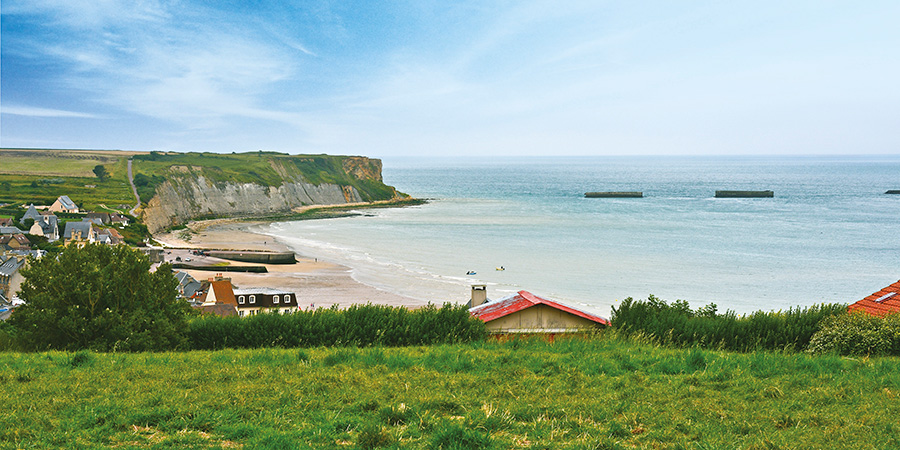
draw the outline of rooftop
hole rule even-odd
[[[855,303],[848,306],[848,311],[859,311],[874,315],[884,315],[886,314],[900,312],[900,281],[896,282],[874,293]]]

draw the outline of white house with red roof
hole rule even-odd
[[[485,322],[489,331],[501,333],[559,333],[583,331],[609,325],[609,321],[602,317],[588,313],[564,304],[543,298],[523,290],[511,296],[498,300],[474,305],[469,311],[472,316],[480,319]],[[485,298],[482,286],[473,286],[473,303],[477,302],[479,298]]]

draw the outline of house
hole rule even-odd
[[[0,293],[8,299],[12,299],[13,295],[18,291],[24,278],[19,274],[19,270],[25,263],[25,258],[10,257],[0,264]]]
[[[30,204],[22,218],[18,221],[24,225],[27,219],[31,219],[36,222],[42,219],[41,214],[37,210],[34,204]]]
[[[488,330],[495,333],[557,333],[583,331],[609,325],[609,321],[602,317],[587,313],[566,305],[540,297],[524,290],[503,299],[487,302],[486,295],[482,295],[483,285],[473,286],[473,295],[472,306],[469,311],[472,316],[480,319],[485,322]],[[485,302],[477,304],[480,300]]]
[[[95,212],[91,212],[86,214],[83,220],[88,220],[98,225],[106,225],[110,224],[110,214],[101,212],[99,213]]]
[[[116,229],[112,228],[105,228],[101,229],[95,229],[96,238],[96,242],[108,245],[116,245],[124,243],[124,237]]]
[[[18,234],[22,234],[26,232],[14,226],[0,226],[0,235]]]
[[[0,236],[0,249],[9,250],[30,249],[31,243],[23,234],[15,234],[11,235],[6,235]]]
[[[218,275],[216,277],[209,279],[209,286],[207,290],[200,295],[199,299],[202,303],[197,307],[204,314],[212,314],[225,317],[238,315],[237,306],[230,278],[224,278]]]
[[[28,233],[34,235],[47,237],[51,241],[58,239],[58,218],[50,212],[46,211],[38,211],[32,203],[26,211],[25,215],[20,219],[20,223],[24,225],[27,219],[32,219],[35,223],[29,228]]]
[[[174,274],[179,284],[178,289],[180,297],[187,299],[193,299],[201,290],[202,284],[185,272],[181,271],[174,272]]]
[[[84,242],[93,243],[96,239],[96,234],[92,222],[83,221],[81,222],[66,222],[63,238],[66,244],[67,245],[73,242]]]
[[[858,311],[863,312],[868,314],[880,316],[888,314],[900,312],[900,281],[896,282],[848,306],[849,312]]]
[[[79,210],[76,204],[67,196],[63,195],[58,198],[49,208],[50,211],[55,212],[78,213]]]
[[[128,226],[129,222],[129,218],[125,216],[120,214],[111,214],[110,217],[110,224],[115,225]]]
[[[297,298],[295,294],[290,292],[271,289],[255,288],[256,289],[241,290],[235,291],[234,294],[237,300],[237,308],[239,317],[248,317],[263,312],[273,312],[283,314],[291,314],[298,310],[299,307]]]

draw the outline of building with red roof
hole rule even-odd
[[[609,321],[602,317],[582,311],[560,303],[543,298],[523,290],[514,295],[498,300],[474,305],[469,311],[471,315],[484,321],[489,331],[504,333],[555,333],[581,331],[602,326],[609,326]],[[476,296],[482,292],[473,289],[473,303],[477,302]]]
[[[850,312],[859,311],[878,316],[900,312],[900,280],[874,293],[855,303],[849,305],[848,309]]]

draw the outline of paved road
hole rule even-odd
[[[132,189],[134,195],[136,199],[136,205],[129,212],[130,215],[134,216],[136,209],[140,207],[141,201],[133,181],[132,160],[130,157],[127,161],[127,171],[128,179]]]

